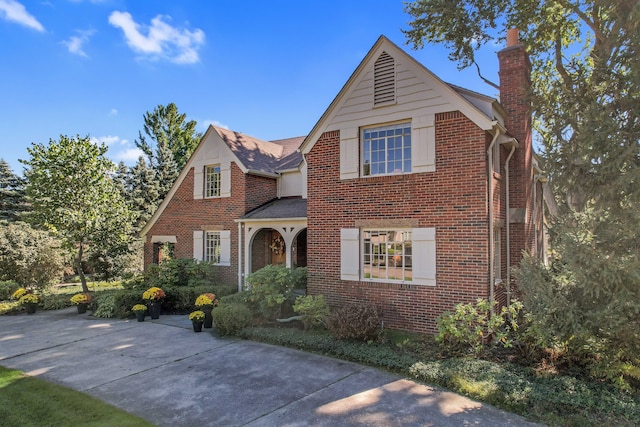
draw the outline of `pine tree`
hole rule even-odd
[[[158,105],[153,112],[144,113],[144,134],[139,131],[139,139],[135,141],[136,146],[144,153],[148,166],[155,171],[155,178],[158,184],[158,191],[157,198],[146,197],[153,211],[158,207],[172,186],[175,180],[197,146],[202,135],[195,131],[197,121],[186,121],[186,114],[180,114],[175,103],[170,103],[166,106]]]
[[[0,220],[6,220],[11,222],[16,221],[20,218],[22,212],[26,211],[28,206],[26,200],[24,189],[25,185],[25,180],[14,174],[7,162],[3,159],[0,159]]]

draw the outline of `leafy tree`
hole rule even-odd
[[[0,159],[0,220],[16,221],[20,218],[20,213],[26,211],[27,205],[24,190],[25,182],[22,178],[14,174],[7,162],[3,159]]]
[[[503,40],[507,28],[520,28],[520,38],[528,50],[532,65],[531,101],[535,124],[543,150],[544,166],[556,196],[558,211],[551,223],[550,240],[556,256],[550,270],[528,259],[519,277],[527,308],[535,311],[533,318],[544,324],[544,328],[592,365],[594,372],[623,380],[630,377],[640,380],[640,361],[637,350],[640,346],[640,181],[640,63],[640,3],[636,1],[604,0],[467,0],[455,2],[435,0],[417,0],[404,7],[413,19],[406,33],[409,43],[418,48],[426,41],[442,43],[450,49],[450,56],[462,68],[476,63],[475,50],[497,39]]]
[[[65,265],[65,254],[61,247],[61,242],[46,231],[32,228],[29,224],[21,221],[9,222],[0,222],[0,280],[13,280],[24,287],[37,288],[45,288],[63,276]]]
[[[93,144],[88,136],[71,138],[61,135],[59,141],[51,140],[48,146],[34,143],[28,150],[31,158],[22,162],[30,168],[25,172],[28,183],[26,191],[33,205],[34,220],[46,226],[53,232],[61,237],[66,247],[76,252],[75,263],[84,292],[88,292],[83,266],[83,261],[86,249],[93,245],[104,249],[119,248],[128,239],[132,215],[111,176],[115,165],[104,156],[108,148],[103,144]]]

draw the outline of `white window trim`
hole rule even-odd
[[[411,228],[412,237],[412,281],[407,281],[377,278],[373,279],[364,279],[362,275],[364,246],[361,230],[357,228],[342,228],[340,232],[340,258],[341,280],[386,283],[391,283],[436,286],[436,228]],[[378,230],[386,230],[409,231],[405,228],[379,227]]]
[[[214,265],[223,266],[231,266],[231,230],[194,230],[193,235],[193,244],[194,254],[193,258],[198,261],[203,261],[205,255],[206,233],[211,232],[218,232],[220,235],[220,262]]]
[[[177,239],[175,235],[155,235],[151,237],[151,243],[177,243]]]
[[[359,142],[360,164],[359,176],[363,178],[368,178],[385,176],[406,175],[414,173],[413,169],[414,143],[414,133],[411,119],[406,119],[397,121],[385,123],[364,126],[360,128],[359,132],[360,144]],[[404,169],[404,160],[403,162],[402,171],[398,172],[389,172],[365,175],[364,170],[365,165],[364,160],[364,134],[366,130],[379,129],[398,125],[403,125],[403,128],[407,127],[411,128],[410,132],[411,142],[410,146],[411,154],[411,170],[407,172]],[[385,153],[388,157],[388,147],[385,147]],[[387,166],[388,158],[385,162],[385,166]],[[404,150],[404,145],[401,149]]]
[[[222,188],[222,169],[220,164],[213,164],[209,165],[205,165],[203,168],[203,197],[206,199],[217,198],[221,198]],[[209,170],[218,167],[220,172],[217,172],[219,176],[218,189],[218,194],[214,195],[208,195],[209,175]]]

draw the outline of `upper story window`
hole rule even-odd
[[[395,103],[396,98],[395,83],[395,60],[387,52],[383,52],[374,63],[374,106]]]
[[[213,166],[205,166],[205,197],[221,197],[221,169],[219,165]]]
[[[362,130],[362,138],[363,148],[362,157],[363,161],[362,176],[395,174],[402,173],[411,173],[411,122],[406,122],[397,124],[371,128],[366,128]]]

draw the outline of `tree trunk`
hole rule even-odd
[[[80,243],[76,260],[76,266],[81,282],[83,293],[88,294],[89,292],[85,275],[84,274],[82,266],[83,249],[83,245],[84,244]]]

